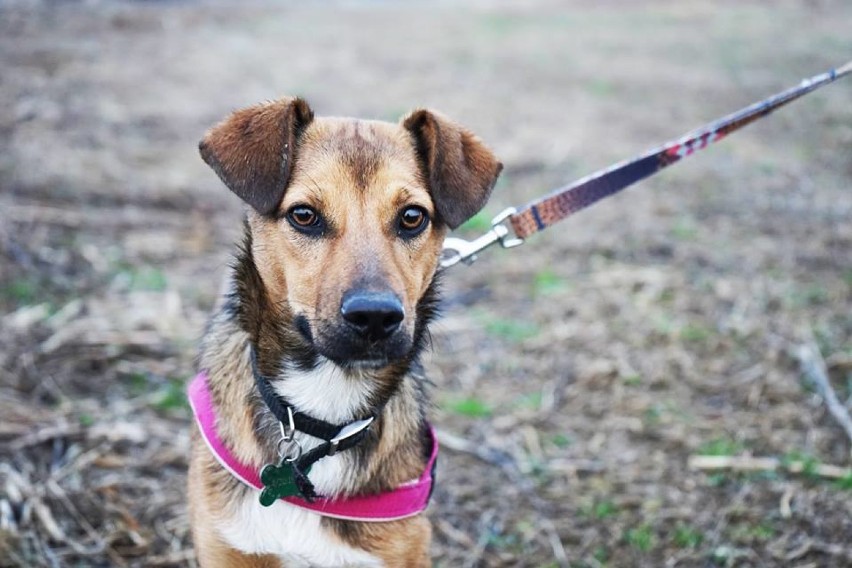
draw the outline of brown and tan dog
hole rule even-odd
[[[436,113],[417,109],[398,124],[338,118],[317,118],[302,99],[288,98],[238,111],[207,133],[200,146],[202,156],[229,188],[249,205],[244,244],[233,265],[229,290],[210,323],[202,343],[199,366],[207,376],[219,437],[237,459],[256,468],[278,460],[279,422],[260,397],[253,372],[267,376],[276,393],[300,412],[331,423],[346,423],[373,411],[378,417],[358,446],[316,462],[309,476],[318,495],[343,498],[391,490],[421,475],[430,452],[424,379],[418,360],[436,304],[436,273],[444,235],[477,212],[485,204],[502,166],[474,134]],[[190,518],[200,566],[428,566],[431,528],[422,515],[389,522],[359,522],[327,518],[280,501],[263,508],[258,502],[258,491],[241,483],[215,459],[195,428],[189,475]],[[299,433],[306,451],[322,441]]]

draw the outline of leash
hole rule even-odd
[[[776,109],[852,72],[852,60],[843,66],[804,80],[800,84],[703,126],[674,141],[669,142],[637,157],[598,171],[571,184],[560,188],[518,209],[508,208],[493,219],[488,232],[472,241],[452,237],[445,239],[440,265],[444,269],[459,263],[472,264],[480,251],[498,243],[504,248],[518,247],[530,236],[609,196],[614,194],[715,143],[735,131],[769,114]],[[511,236],[506,221],[515,235]]]

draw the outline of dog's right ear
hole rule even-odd
[[[237,111],[218,125],[210,129],[198,145],[202,158],[218,175],[228,188],[262,215],[269,215],[274,213],[282,199],[288,183],[293,160],[296,141],[300,132],[313,120],[313,111],[302,98],[284,98],[273,102],[257,105]]]
[[[439,215],[450,229],[454,229],[478,212],[485,204],[503,167],[494,154],[473,133],[438,113],[424,109],[414,111],[402,119],[402,124],[413,136],[416,150],[421,160],[429,187]]]

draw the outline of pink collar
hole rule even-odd
[[[432,472],[438,453],[438,444],[434,430],[430,425],[430,435],[432,439],[432,451],[423,473],[419,479],[407,482],[391,491],[373,495],[357,496],[346,499],[318,499],[311,503],[299,497],[288,497],[281,499],[292,505],[315,512],[323,516],[355,521],[378,522],[398,520],[418,514],[427,508],[433,482]],[[206,373],[200,372],[188,386],[188,398],[203,438],[216,459],[226,469],[243,483],[259,490],[263,487],[256,469],[238,461],[225,445],[216,430],[216,417]]]

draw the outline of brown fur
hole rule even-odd
[[[344,380],[368,381],[377,388],[361,414],[381,408],[381,413],[364,442],[334,459],[346,459],[348,478],[340,481],[340,496],[386,491],[420,475],[428,456],[425,385],[418,360],[436,301],[436,270],[445,233],[472,215],[484,204],[500,170],[500,164],[475,136],[442,116],[423,110],[415,111],[399,125],[349,119],[315,118],[302,99],[285,99],[239,111],[210,131],[200,145],[202,155],[230,189],[250,205],[246,225],[246,242],[234,266],[230,292],[211,321],[202,343],[199,367],[208,373],[220,437],[240,461],[259,467],[276,459],[277,423],[257,394],[249,361],[249,346],[255,345],[260,372],[276,381],[288,380],[284,362],[309,371],[323,355],[338,347],[343,294],[354,288],[392,292],[401,301],[405,315],[399,334],[408,351],[368,370],[349,370]],[[189,479],[190,519],[201,566],[278,566],[278,558],[243,554],[228,547],[215,525],[230,514],[249,490],[220,466],[194,432]],[[431,528],[423,516],[393,522],[369,523],[322,519],[328,537],[370,552],[390,566],[428,566]],[[302,234],[291,226],[286,215],[294,206],[308,206],[320,212],[328,225],[320,237]],[[401,209],[422,206],[432,220],[421,236],[401,239],[397,224]]]

